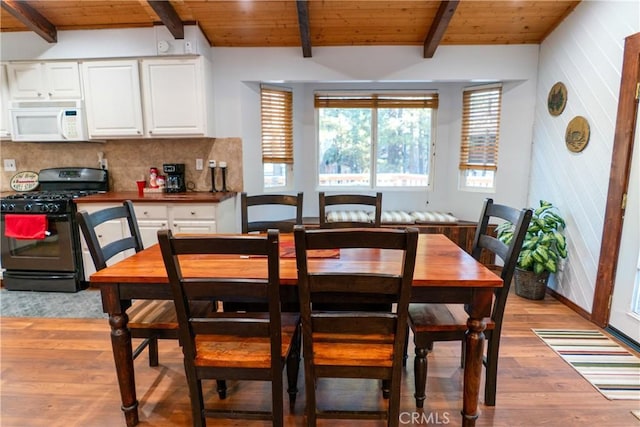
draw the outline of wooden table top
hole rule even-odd
[[[414,286],[489,287],[502,287],[502,279],[486,268],[445,236],[438,234],[419,234],[417,260],[414,275]],[[89,280],[95,285],[114,283],[168,283],[166,272],[158,244],[107,268],[93,274]],[[219,276],[232,277],[242,274],[257,278],[266,277],[266,264],[262,258],[241,258],[237,256],[194,256],[192,262],[185,263],[183,272],[186,277],[205,277],[213,271]],[[317,268],[325,268],[329,271],[360,271],[364,269],[390,272],[399,271],[400,259],[398,253],[376,250],[341,250],[339,258],[318,258],[310,259],[310,264]],[[286,285],[297,285],[297,271],[295,258],[281,258],[280,263],[281,284]],[[292,242],[293,234],[280,234],[281,242]]]

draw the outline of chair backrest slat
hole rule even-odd
[[[218,318],[198,318],[191,321],[192,329],[195,335],[228,335],[246,337],[270,337],[271,330],[270,323],[268,318],[261,318],[252,319],[246,316],[237,318],[225,316]]]

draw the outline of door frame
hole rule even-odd
[[[600,253],[590,320],[597,325],[603,328],[608,327],[616,270],[618,261],[625,209],[625,203],[629,182],[634,140],[634,136],[640,87],[640,32],[626,37],[623,59],[620,90],[613,146],[611,167]]]

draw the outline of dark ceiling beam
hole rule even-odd
[[[453,0],[451,1],[441,1],[437,12],[424,43],[424,52],[423,54],[424,58],[432,58],[443,37],[459,3],[459,0]]]
[[[170,2],[168,1],[149,0],[148,3],[163,23],[171,33],[175,39],[184,39],[184,26],[181,19]]]
[[[301,43],[303,52],[303,57],[307,58],[312,56],[312,51],[309,19],[308,4],[308,0],[297,0],[296,2]]]
[[[57,28],[36,10],[24,1],[6,0],[2,0],[1,4],[2,8],[13,16],[49,43],[57,43]]]

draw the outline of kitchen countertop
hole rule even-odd
[[[142,196],[138,195],[137,191],[128,191],[119,192],[112,191],[104,193],[96,194],[74,199],[74,203],[98,203],[121,202],[125,200],[130,200],[136,203],[152,202],[181,203],[218,203],[236,196],[237,192],[218,192],[214,193],[208,192],[163,193],[146,193]]]

